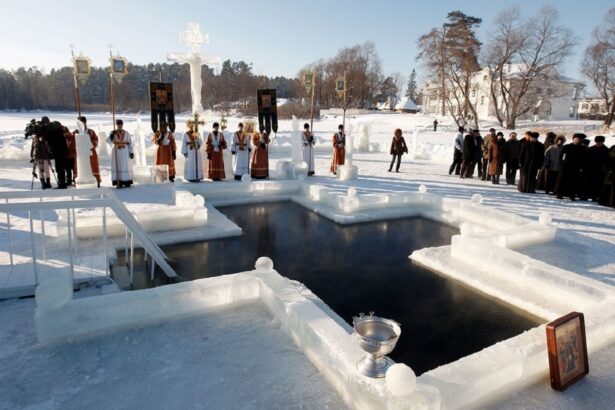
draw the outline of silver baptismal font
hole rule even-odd
[[[357,369],[362,375],[373,378],[380,378],[385,377],[387,369],[394,363],[390,358],[385,356],[393,351],[401,333],[400,324],[392,320],[374,316],[374,312],[370,312],[370,314],[366,316],[361,312],[358,317],[353,317],[354,333],[358,340],[360,347],[366,352],[366,356],[357,363]]]

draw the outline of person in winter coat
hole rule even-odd
[[[74,180],[77,176],[76,161],[77,154],[76,153],[76,143],[74,134],[69,131],[67,127],[63,127],[63,131],[68,147],[68,153],[66,159],[66,182],[67,186],[75,185]]]
[[[460,170],[460,178],[463,179],[467,177],[472,178],[472,176],[474,165],[476,148],[474,136],[469,133],[464,138],[462,154],[462,162]]]
[[[509,135],[509,138],[506,143],[506,181],[508,185],[514,185],[517,171],[519,168],[519,161],[521,142],[517,138],[517,133],[512,131]]]
[[[396,172],[399,172],[401,158],[404,153],[408,153],[408,149],[406,145],[405,141],[402,135],[402,130],[398,128],[395,130],[391,145],[390,152],[392,158],[388,172],[392,172],[392,169],[395,161],[397,159]]]
[[[490,175],[488,167],[489,161],[489,150],[491,143],[496,140],[496,132],[494,128],[490,128],[490,129],[483,141],[483,145],[481,146],[483,159],[482,166],[482,180],[487,180]]]
[[[615,144],[609,150],[609,154],[604,169],[606,175],[603,181],[603,185],[601,194],[599,198],[599,204],[610,207],[615,208]]]
[[[582,140],[586,138],[586,134],[578,133],[573,135],[573,140],[571,144],[566,144],[563,148],[560,159],[561,163],[561,168],[558,177],[555,190],[558,199],[563,199],[564,195],[574,201],[581,190],[582,177],[582,173],[587,164],[587,149],[582,144]]]
[[[503,166],[506,156],[506,143],[504,139],[504,135],[501,131],[496,134],[496,139],[491,141],[489,145],[488,155],[489,167],[489,174],[493,184],[499,184],[500,175],[502,174]]]
[[[454,142],[454,151],[453,162],[449,169],[449,174],[450,176],[454,170],[456,175],[460,175],[460,170],[461,164],[463,160],[462,155],[464,139],[463,135],[464,127],[460,126]]]
[[[537,179],[536,190],[545,190],[546,186],[547,170],[545,166],[543,165],[540,170],[538,174]],[[549,148],[555,144],[556,134],[552,132],[548,132],[546,135],[544,144],[545,154]]]
[[[595,202],[599,201],[599,199],[606,174],[606,170],[605,170],[609,155],[609,149],[604,145],[605,137],[603,136],[596,136],[594,140],[595,144],[588,149],[587,181],[586,179],[588,198]]]
[[[550,146],[545,152],[545,157],[543,169],[545,169],[545,193],[548,194],[554,191],[557,178],[561,165],[560,160],[566,138],[561,135],[555,139],[555,144]]]
[[[483,137],[480,135],[480,131],[477,129],[473,129],[473,134],[475,142],[475,149],[474,160],[477,167],[478,178],[483,178],[484,175],[483,170],[484,169],[483,164],[484,154],[483,156],[484,141]],[[473,169],[472,172],[473,175]]]
[[[530,137],[529,142],[524,143],[521,147],[520,154],[520,178],[518,188],[519,192],[535,193],[536,181],[536,177],[539,170],[542,166],[544,161],[544,145],[538,141],[539,133],[533,132],[528,136]]]
[[[67,189],[66,178],[66,159],[68,155],[68,146],[62,125],[56,121],[51,122],[47,116],[41,118],[41,123],[43,126],[44,131],[43,132],[50,147],[53,155],[57,177],[58,189]]]
[[[42,133],[32,135],[32,145],[30,154],[31,158],[30,162],[34,164],[32,172],[34,176],[38,176],[41,183],[41,189],[48,189],[52,188],[51,181],[50,182],[52,167],[50,161],[53,157],[51,149]],[[36,174],[36,170],[38,170],[38,174]]]

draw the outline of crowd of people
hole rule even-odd
[[[484,138],[476,128],[465,134],[465,128],[460,126],[454,142],[453,162],[449,169],[449,175],[454,173],[463,179],[476,177],[500,185],[500,176],[505,175],[506,184],[517,185],[519,192],[532,193],[543,191],[558,198],[589,200],[615,208],[615,145],[609,149],[605,144],[605,136],[595,136],[593,145],[584,133],[575,133],[568,144],[566,136],[548,132],[542,143],[538,132],[528,131],[518,140],[516,132],[511,132],[506,140],[503,132],[491,128]],[[88,137],[90,150],[90,169],[82,172],[91,172],[99,188],[101,181],[97,152],[98,136],[87,125],[87,118],[79,116],[80,128],[72,132],[57,121],[52,122],[45,116],[38,122],[32,121],[26,130],[26,136],[32,135],[31,157],[33,178],[39,177],[42,189],[51,188],[51,173],[55,175],[58,188],[63,189],[75,184],[75,179],[78,175],[76,143],[77,135]],[[217,121],[204,139],[196,129],[194,121],[189,120],[181,144],[181,154],[185,157],[184,180],[197,183],[204,179],[203,154],[208,158],[208,178],[214,182],[226,179],[223,152],[229,147]],[[233,134],[230,148],[233,159],[234,178],[239,181],[246,174],[255,179],[269,178],[269,135],[265,132],[246,131],[240,122],[237,129]],[[111,166],[111,183],[117,187],[130,187],[133,183],[132,160],[134,156],[134,146],[131,135],[123,128],[123,121],[118,119],[106,141],[112,145]],[[157,147],[155,165],[166,165],[168,179],[173,183],[176,175],[175,165],[177,148],[174,135],[166,123],[162,123],[159,130],[153,134],[152,141]],[[346,137],[343,125],[339,125],[338,130],[332,137],[332,154],[330,173],[337,174],[339,167],[345,163]],[[390,151],[392,158],[388,172],[399,172],[402,155],[409,152],[400,128],[396,129],[391,142]],[[307,176],[315,175],[314,152],[315,139],[308,123],[301,135],[303,159],[308,166]],[[55,172],[50,161],[55,161]]]
[[[528,131],[518,140],[516,132],[511,132],[506,140],[503,133],[491,128],[484,139],[477,128],[465,134],[465,128],[460,126],[454,142],[454,152],[453,161],[449,169],[449,176],[454,173],[462,179],[477,177],[484,181],[489,181],[493,184],[500,184],[500,176],[504,174],[508,185],[517,185],[519,192],[534,193],[538,190],[555,196],[559,199],[567,198],[571,200],[590,200],[606,206],[615,207],[615,144],[609,149],[605,144],[605,137],[600,135],[595,137],[593,146],[586,134],[580,133],[573,134],[570,142],[566,144],[566,136],[548,132],[544,139],[544,143],[539,141],[539,132]],[[515,182],[519,171],[518,183]]]
[[[81,125],[78,130],[72,132],[58,122],[51,122],[47,116],[37,123],[34,119],[26,130],[27,137],[32,135],[31,160],[33,164],[33,176],[40,177],[42,190],[51,188],[51,173],[56,176],[57,188],[64,189],[74,184],[78,173],[77,165],[76,138],[80,134],[88,137],[90,148],[90,169],[81,172],[91,172],[99,188],[101,181],[99,163],[96,149],[99,143],[97,134],[87,127],[87,118],[81,115],[78,120]],[[223,151],[228,149],[227,141],[217,122],[213,124],[212,130],[203,138],[201,133],[196,129],[194,120],[189,120],[181,144],[181,154],[185,157],[184,176],[185,181],[196,183],[204,180],[204,154],[208,160],[207,177],[214,182],[226,179]],[[269,159],[268,148],[271,141],[267,132],[245,132],[243,123],[239,123],[237,129],[232,135],[230,149],[233,156],[233,171],[235,180],[240,180],[246,174],[255,179],[269,179]],[[131,134],[123,128],[123,121],[118,119],[113,130],[105,141],[112,145],[111,160],[111,184],[119,188],[130,187],[133,183],[132,159],[134,158],[134,145]],[[151,138],[156,147],[155,166],[166,166],[166,175],[171,182],[175,182],[176,172],[177,146],[174,133],[169,128],[169,124],[163,122]],[[332,138],[333,149],[330,172],[337,175],[338,166],[345,165],[346,135],[342,124]],[[310,129],[310,125],[306,123],[301,136],[303,159],[307,165],[307,176],[315,176],[314,153],[315,138]],[[55,170],[50,161],[55,161]],[[405,150],[405,142],[401,139]]]

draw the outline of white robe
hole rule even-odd
[[[187,131],[183,136],[182,145],[182,153],[186,159],[185,158],[184,173],[184,178],[186,181],[201,180],[204,178],[203,169],[203,159],[201,150],[203,143],[200,133],[198,138],[196,141],[196,149],[192,149],[190,145],[191,139]]]
[[[304,131],[302,134],[302,147],[303,159],[308,165],[308,172],[315,172],[314,159],[314,151],[315,137],[313,138],[311,143],[309,143]]]
[[[244,149],[240,151],[240,144],[241,140],[238,132],[233,133],[233,141],[231,147],[231,152],[235,154],[233,165],[233,171],[234,175],[240,177],[246,174],[250,175],[249,167],[250,161],[251,143],[251,139],[249,135],[244,135]]]
[[[133,162],[129,155],[134,153],[133,148],[133,144],[131,136],[127,131],[123,130],[124,134],[123,140],[127,145],[123,148],[118,149],[114,143],[112,146],[111,167],[112,181],[113,182],[118,180],[118,168],[119,170],[119,181],[133,181]],[[107,142],[112,143],[111,134],[107,138]],[[117,136],[113,139],[117,142]]]

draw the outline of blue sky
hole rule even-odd
[[[484,18],[478,37],[484,39],[495,15],[505,8],[515,4],[520,6],[525,15],[530,16],[545,4],[552,4],[559,10],[562,22],[575,31],[580,40],[576,55],[570,59],[564,70],[567,75],[581,77],[578,68],[582,53],[595,26],[601,22],[607,10],[615,5],[612,0],[495,1],[467,0],[463,2],[447,1],[400,1],[386,0],[374,1],[322,0],[300,1],[265,0],[239,1],[235,0],[199,1],[177,0],[162,1],[98,0],[32,1],[1,0],[0,29],[0,67],[9,69],[35,65],[48,69],[70,64],[70,44],[92,58],[95,66],[106,65],[110,45],[133,63],[164,62],[169,51],[185,51],[186,47],[178,41],[178,32],[184,30],[188,20],[200,23],[202,31],[209,33],[211,43],[203,48],[204,53],[227,59],[251,61],[257,74],[294,76],[301,67],[319,58],[333,56],[342,47],[370,41],[375,42],[385,73],[399,72],[406,76],[413,67],[419,68],[416,59],[416,39],[431,28],[442,24],[448,11],[459,9],[468,14]]]

